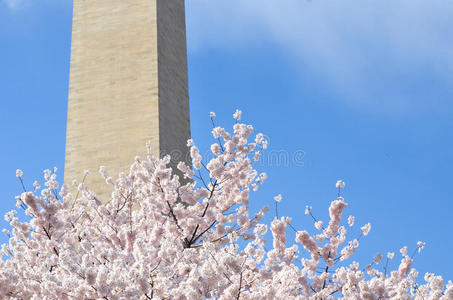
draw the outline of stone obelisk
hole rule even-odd
[[[190,135],[185,17],[184,0],[74,0],[67,130],[65,168],[65,182],[70,183],[74,180],[81,181],[85,170],[91,170],[91,175],[85,180],[88,187],[94,191],[103,202],[107,200],[112,188],[106,185],[98,172],[99,166],[104,165],[112,176],[117,176],[119,172],[127,172],[136,155],[146,155],[146,143],[150,140],[154,155],[161,156],[171,153],[173,165],[187,156],[187,141]]]

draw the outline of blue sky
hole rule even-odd
[[[305,205],[310,205],[318,217],[326,219],[328,205],[336,196],[334,185],[337,179],[344,179],[347,185],[344,194],[349,206],[345,214],[357,216],[357,225],[372,223],[372,232],[361,243],[356,259],[363,264],[369,263],[376,252],[398,251],[404,244],[414,250],[417,240],[428,242],[425,251],[415,259],[415,267],[423,274],[428,271],[453,279],[451,251],[453,247],[452,189],[453,142],[453,2],[445,0],[352,1],[248,0],[187,0],[187,18],[192,136],[203,151],[211,144],[209,112],[216,111],[220,125],[230,126],[235,108],[243,109],[244,119],[270,139],[268,156],[277,153],[288,156],[288,163],[263,162],[258,168],[269,173],[269,179],[262,190],[253,196],[255,207],[273,204],[272,197],[280,193],[285,197],[279,208],[281,214],[292,216],[296,227],[314,229],[304,212]],[[14,173],[17,168],[23,168],[27,185],[42,177],[42,170],[56,166],[63,170],[71,28],[71,0],[0,0],[0,135],[2,142],[0,149],[0,214],[14,209],[14,196],[22,191]],[[1,219],[0,227],[7,226]]]

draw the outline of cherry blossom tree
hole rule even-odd
[[[256,192],[267,178],[266,173],[259,173],[253,166],[268,145],[262,134],[253,135],[253,127],[240,122],[241,112],[233,114],[236,120],[232,134],[215,124],[215,114],[211,113],[215,143],[211,147],[212,159],[205,161],[192,140],[188,141],[192,166],[179,162],[177,173],[169,167],[170,157],[159,159],[150,154],[145,158],[137,157],[127,174],[122,173],[114,180],[103,166],[99,170],[113,190],[110,199],[100,199],[82,182],[76,185],[74,194],[66,184],[60,188],[56,180],[56,170],[44,172],[45,185],[42,189],[36,181],[32,191],[26,191],[21,170],[16,173],[25,191],[17,199],[16,208],[24,210],[27,217],[19,219],[13,210],[4,216],[11,226],[11,232],[3,230],[9,237],[9,243],[2,246],[3,258],[0,262],[0,299],[326,299],[335,298],[360,299],[453,299],[453,283],[432,274],[426,274],[421,284],[416,270],[412,268],[413,255],[409,255],[406,247],[401,250],[401,261],[397,270],[388,270],[389,260],[396,259],[393,253],[375,255],[372,263],[363,267],[351,259],[359,245],[360,239],[368,235],[372,225],[367,224],[360,228],[361,236],[349,240],[345,234],[354,224],[354,217],[343,218],[343,213],[347,206],[342,196],[343,182],[337,181],[338,195],[329,208],[330,221],[324,223],[316,218],[310,207],[304,212],[314,220],[314,233],[293,227],[290,217],[279,217],[278,212],[270,224],[262,223],[268,207],[253,213],[249,207],[250,194]],[[283,197],[279,194],[275,199],[276,209]],[[416,253],[423,249],[424,243],[418,242]],[[290,235],[295,236],[294,242],[288,239]]]

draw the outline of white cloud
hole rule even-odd
[[[286,51],[301,68],[308,68],[322,78],[326,85],[345,99],[346,103],[374,110],[399,111],[425,109],[427,102],[434,103],[433,107],[452,106],[453,98],[453,1],[445,0],[373,0],[358,1],[354,0],[308,0],[190,0],[187,5],[188,10],[189,50],[194,53],[211,48],[233,49],[247,46],[255,41],[257,37],[269,39]]]

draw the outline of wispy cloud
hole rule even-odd
[[[22,8],[25,3],[25,1],[23,0],[2,0],[6,5],[8,7],[13,10],[18,10],[16,9]]]
[[[435,109],[453,109],[453,2],[442,0],[408,0],[388,1],[368,0],[364,1],[348,0],[337,1],[263,0],[191,0],[188,4],[188,22],[190,51],[194,52],[212,48],[230,48],[245,47],[256,40],[257,36],[266,38],[274,42],[285,50],[301,68],[302,72],[315,73],[322,81],[348,104],[378,111],[402,112],[409,110],[424,110],[428,104]]]
[[[44,7],[47,5],[58,6],[56,7],[61,6],[69,8],[71,8],[73,3],[73,0],[0,0],[0,8],[2,3],[3,4],[13,11],[17,10],[21,10],[26,8],[28,9],[33,8],[37,6]]]

